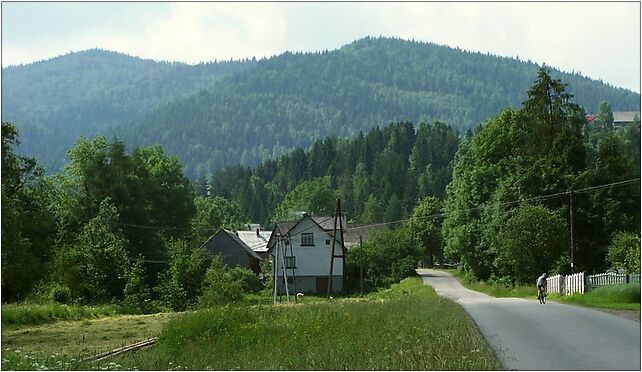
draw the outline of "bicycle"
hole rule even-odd
[[[541,305],[546,303],[546,298],[547,294],[544,286],[540,286],[539,288],[538,286],[538,299]]]

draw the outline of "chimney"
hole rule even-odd
[[[259,236],[260,234],[260,229],[258,226],[256,229],[256,235]]]

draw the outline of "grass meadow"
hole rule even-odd
[[[244,307],[226,307],[188,314],[173,320],[164,328],[156,345],[152,348],[114,358],[116,362],[126,368],[152,370],[181,369],[198,370],[490,370],[500,368],[493,353],[463,310],[453,302],[439,298],[432,289],[422,284],[418,278],[406,280],[390,289],[361,298],[350,298],[303,304]]]
[[[228,370],[232,369],[255,370],[495,370],[500,368],[494,354],[464,311],[455,303],[438,297],[432,288],[423,285],[418,278],[411,278],[384,290],[361,297],[324,300],[316,299],[297,304],[227,306],[201,311],[176,314],[155,326],[160,338],[154,346],[114,357],[110,360],[93,363],[81,362],[78,348],[46,349],[47,341],[53,346],[75,341],[50,333],[49,337],[57,337],[59,342],[44,340],[44,329],[55,327],[58,323],[27,328],[28,338],[24,334],[22,346],[15,340],[9,344],[5,344],[5,337],[19,339],[18,334],[3,334],[2,369],[109,370]],[[154,335],[135,329],[137,316],[120,316],[112,319],[131,319],[130,323],[108,325],[111,318],[60,323],[74,324],[78,328],[67,333],[78,337],[82,331],[83,323],[106,322],[105,328],[91,328],[96,338],[108,338],[109,331],[122,333],[109,337],[125,339],[124,332],[130,332],[140,339]],[[42,339],[42,349],[27,351],[27,343]]]

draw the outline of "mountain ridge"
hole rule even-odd
[[[238,163],[252,166],[298,147],[307,148],[316,140],[330,135],[348,137],[391,122],[410,120],[414,122],[440,120],[456,128],[461,134],[506,107],[518,107],[525,98],[525,91],[535,78],[539,65],[512,57],[503,57],[430,43],[391,38],[366,37],[344,45],[340,49],[311,52],[287,52],[269,58],[188,65],[181,62],[155,62],[115,52],[121,58],[129,58],[152,71],[145,76],[137,66],[130,67],[127,83],[108,90],[103,75],[87,80],[78,95],[89,95],[90,99],[74,101],[66,96],[56,97],[55,91],[75,96],[72,85],[58,87],[55,78],[33,85],[22,82],[29,92],[21,94],[11,81],[11,73],[3,83],[3,120],[12,120],[24,132],[21,152],[43,159],[55,159],[47,164],[48,171],[59,169],[64,163],[64,153],[79,135],[105,134],[118,136],[130,147],[160,143],[171,154],[179,157],[191,177],[208,174],[225,166]],[[617,88],[580,75],[553,70],[553,75],[567,83],[577,102],[592,112],[601,100],[608,100],[615,111],[639,110],[639,94],[624,88]],[[99,63],[87,57],[76,69],[89,68]],[[110,55],[110,51],[91,49],[90,56]],[[62,128],[65,133],[64,140],[57,140]],[[50,94],[38,99],[41,90]],[[65,55],[54,62],[68,61]],[[22,110],[16,108],[15,101],[20,101]],[[50,117],[38,116],[44,110]],[[119,101],[121,94],[130,95]]]

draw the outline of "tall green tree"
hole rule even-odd
[[[411,228],[418,241],[425,253],[425,261],[428,266],[432,267],[436,260],[443,264],[443,252],[441,230],[441,214],[443,210],[442,203],[439,199],[433,196],[429,196],[421,199],[413,211],[411,222]]]
[[[313,215],[322,216],[326,216],[330,215],[334,212],[336,196],[330,185],[330,177],[322,177],[302,182],[293,190],[287,194],[277,208],[274,220],[276,222],[296,219],[299,212],[306,212]]]
[[[2,250],[2,285],[3,301],[19,300],[24,298],[38,281],[45,278],[49,270],[49,265],[54,247],[56,226],[55,217],[49,206],[53,191],[50,183],[42,177],[42,170],[33,159],[17,155],[14,151],[19,144],[18,132],[13,124],[2,122],[2,177],[1,230]]]

